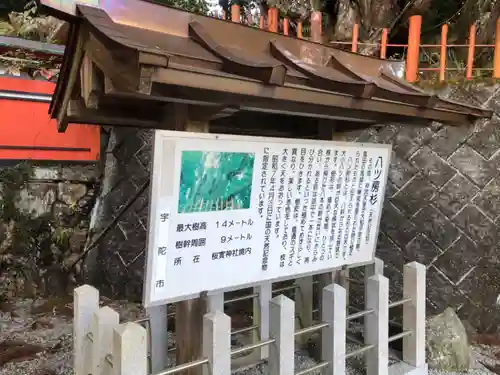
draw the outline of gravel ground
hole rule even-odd
[[[71,315],[72,307],[70,301],[50,301],[25,299],[17,301],[12,304],[0,304],[0,375],[72,375],[72,334]],[[500,347],[480,346],[475,346],[473,365],[468,375],[493,374],[481,365],[478,360],[492,366],[500,365],[500,361],[496,359],[500,351]],[[102,301],[120,313],[121,321],[135,320],[144,316],[144,312],[138,305],[125,302],[118,302]],[[295,356],[296,372],[313,366],[317,363],[303,351],[297,351]],[[348,359],[347,375],[364,375],[362,356]],[[235,375],[258,375],[267,374],[267,365],[261,365],[245,370],[237,371]],[[455,373],[447,373],[430,370],[431,375],[455,375]],[[346,352],[351,352],[360,346],[349,344]],[[239,337],[237,340],[240,345],[245,343],[245,337]],[[171,346],[175,345],[173,336],[170,336]],[[320,374],[320,370],[308,373],[313,375]],[[169,358],[170,365],[174,365],[174,358]]]

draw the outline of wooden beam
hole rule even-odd
[[[232,116],[239,112],[239,108],[231,106],[223,105],[205,106],[189,105],[188,109],[189,113],[189,117],[190,121],[206,122]]]
[[[139,62],[139,55],[137,51],[129,50],[120,51],[121,59],[117,59],[115,54],[106,46],[95,37],[91,32],[85,46],[85,52],[88,53],[92,60],[110,81],[117,90],[122,91],[137,91],[140,85],[141,73]]]
[[[80,71],[80,66],[82,62],[83,56],[83,48],[87,35],[85,31],[80,27],[77,30],[75,53],[72,62],[63,97],[60,110],[57,116],[57,122],[58,132],[65,132],[68,122],[65,118],[70,100],[72,99],[74,86],[77,81],[78,75]]]
[[[87,108],[96,109],[98,108],[98,100],[99,96],[104,90],[104,80],[103,73],[97,69],[90,56],[87,52],[83,58],[80,72],[81,86],[81,95]]]

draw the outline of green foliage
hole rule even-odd
[[[154,0],[155,3],[161,4],[195,13],[200,14],[207,15],[209,11],[208,4],[206,1],[202,0]]]
[[[60,23],[56,18],[38,15],[38,4],[33,0],[26,4],[25,9],[21,12],[9,12],[7,20],[0,22],[0,35],[3,35],[17,37],[45,42],[54,42],[54,35],[57,28]]]

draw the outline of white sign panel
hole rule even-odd
[[[145,294],[145,305],[151,305],[176,301],[196,296],[203,291],[229,290],[268,280],[284,279],[306,274],[317,273],[345,265],[364,263],[373,259],[384,195],[391,149],[389,145],[276,139],[162,131],[156,131],[152,175],[150,232],[148,242],[148,259]]]

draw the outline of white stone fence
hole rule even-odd
[[[426,267],[414,261],[404,266],[403,300],[389,303],[389,281],[382,273],[381,262],[377,261],[372,269],[374,274],[365,278],[365,309],[348,315],[346,287],[333,283],[322,288],[320,322],[307,327],[296,330],[296,302],[281,294],[269,300],[267,319],[260,319],[259,331],[265,330],[266,337],[249,345],[235,349],[231,348],[231,320],[221,309],[214,309],[205,315],[203,321],[203,333],[202,358],[193,362],[159,371],[154,371],[152,375],[171,375],[198,366],[203,366],[203,374],[230,375],[232,371],[232,358],[258,349],[259,357],[264,358],[269,366],[269,375],[303,375],[319,369],[323,375],[345,375],[347,358],[364,353],[367,375],[386,375],[390,373],[419,375],[428,373],[425,358],[425,307]],[[74,359],[75,375],[150,375],[149,355],[151,338],[146,329],[137,322],[119,323],[119,313],[108,307],[99,307],[99,291],[85,284],[74,291]],[[321,362],[308,369],[295,372],[295,340],[317,331],[321,332]],[[364,317],[364,346],[352,352],[346,352],[346,330],[348,321]],[[389,338],[389,308],[403,305],[403,331]],[[403,362],[389,367],[389,342],[403,339]]]

